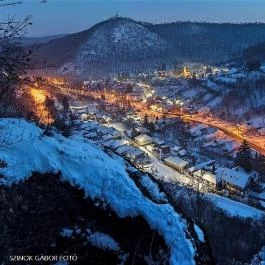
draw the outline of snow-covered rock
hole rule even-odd
[[[110,236],[106,234],[98,232],[96,232],[87,236],[87,240],[94,246],[99,248],[112,250],[115,251],[119,251],[120,249],[119,244]]]

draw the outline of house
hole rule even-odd
[[[112,119],[110,119],[112,118],[106,115],[102,115],[102,119],[101,117],[102,122],[106,123],[110,123]]]
[[[90,132],[84,133],[84,138],[88,139],[95,140],[99,138],[99,135],[95,132],[91,131],[93,132]]]
[[[245,191],[251,179],[250,175],[244,172],[232,169],[226,168],[220,168],[216,170],[217,176],[217,182],[220,187],[224,188],[233,193],[241,194],[241,193]]]
[[[137,166],[142,169],[147,169],[152,167],[153,165],[152,159],[151,161],[149,158],[150,157],[144,157],[144,158],[137,161],[136,166]]]
[[[113,131],[109,134],[111,134],[113,139],[116,139],[121,137],[121,132],[113,128],[111,128],[112,130]]]
[[[127,151],[128,152],[133,148],[129,145],[123,145],[119,147],[116,149],[116,152],[120,155],[125,155]]]
[[[162,114],[163,110],[162,106],[161,106],[157,104],[153,104],[155,105],[151,105],[149,106],[150,110],[152,110],[156,112],[161,112]]]
[[[174,146],[173,150],[176,152],[180,151],[182,148],[178,146]]]
[[[97,112],[98,104],[96,103],[92,103],[94,104],[89,104],[86,106],[86,110],[88,113],[95,114]]]
[[[228,139],[218,139],[211,141],[204,144],[203,147],[203,152],[214,157],[218,157],[218,158],[226,156],[229,157],[233,152],[237,150],[240,145],[237,141],[232,140]]]
[[[165,144],[159,146],[152,144],[154,145],[148,145],[147,144],[146,149],[149,151],[157,157],[160,157],[158,158],[163,159],[171,155],[171,149],[169,145],[165,145]]]
[[[200,124],[196,126],[195,126],[190,129],[190,132],[192,136],[196,137],[201,135],[207,130],[208,126],[204,124]]]
[[[200,169],[196,171],[192,174],[195,176],[201,179],[202,182],[207,184],[208,185],[213,186],[211,187],[215,188],[217,184],[217,178],[215,174],[209,172],[202,169]]]
[[[250,124],[239,124],[238,127],[241,131],[246,133],[250,131],[252,128]]]
[[[153,142],[153,139],[147,135],[145,134],[141,134],[143,135],[140,135],[136,137],[135,136],[135,141],[138,145],[142,146],[150,144]]]
[[[210,108],[205,106],[201,107],[198,111],[198,114],[201,115],[208,115],[210,112]]]
[[[156,146],[160,146],[165,144],[165,141],[157,138],[153,139],[153,141]]]
[[[166,164],[171,167],[180,171],[183,171],[186,167],[187,169],[188,164],[189,163],[184,160],[176,156],[171,156],[164,159],[165,164]]]
[[[265,136],[265,128],[261,128],[258,130],[258,134],[262,136]]]
[[[183,149],[179,151],[178,150],[178,154],[182,157],[186,155],[187,153],[187,151]]]
[[[212,170],[215,164],[215,160],[208,160],[210,161],[206,161],[198,164],[193,167],[193,171],[190,172],[194,172],[201,169],[206,170]]]
[[[128,144],[128,141],[124,140],[118,140],[112,139],[106,142],[103,142],[102,145],[111,149],[114,150],[120,147]]]
[[[98,133],[103,137],[105,135],[111,135],[112,137],[112,139],[116,139],[121,137],[121,132],[113,128],[101,127],[102,128],[98,128]]]
[[[96,132],[101,125],[94,121],[84,121],[86,122],[82,123],[80,127],[81,127],[80,129],[85,131],[88,132],[94,131]]]
[[[214,188],[216,188],[217,183],[217,179],[215,174],[205,171],[202,175],[202,177],[203,181],[209,185],[210,185]]]
[[[71,106],[69,107],[72,113],[75,114],[79,114],[86,113],[87,111],[87,106]]]
[[[141,150],[140,149],[135,147],[131,147],[131,149],[126,152],[125,155],[126,157],[134,162],[138,160],[144,159],[145,157],[145,153]]]
[[[88,119],[89,116],[85,113],[82,113],[80,117],[81,121],[89,120]]]
[[[105,141],[107,141],[113,139],[112,135],[108,134],[104,134],[106,135],[102,135],[102,139]]]
[[[216,139],[219,138],[219,139],[225,137],[225,133],[219,130],[214,131],[216,132],[210,133],[205,135],[204,138],[206,141],[211,141]]]
[[[117,130],[122,134],[124,133],[126,129],[124,125],[121,123],[115,122],[117,123],[113,123],[112,122],[111,127]]]

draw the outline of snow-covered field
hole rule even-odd
[[[18,119],[1,119],[0,122],[1,133],[0,138],[0,158],[6,162],[7,166],[0,169],[0,175],[3,175],[0,183],[4,185],[10,185],[31,176],[34,171],[42,173],[52,172],[53,173],[60,171],[64,180],[83,189],[88,197],[104,199],[120,217],[132,216],[142,215],[153,229],[157,229],[164,238],[170,249],[171,254],[170,259],[171,264],[177,264],[186,265],[195,264],[194,258],[195,250],[190,241],[186,238],[185,231],[187,227],[185,221],[174,210],[170,205],[166,204],[162,205],[158,205],[145,198],[130,177],[126,171],[126,166],[123,160],[117,160],[112,158],[92,144],[83,142],[83,138],[79,136],[73,136],[70,138],[66,138],[54,132],[52,136],[48,136],[44,135],[43,131],[34,124]]]

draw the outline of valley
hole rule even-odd
[[[180,21],[176,19],[162,22],[153,15],[153,23],[145,22],[145,16],[137,16],[141,13],[151,14],[159,1],[150,4],[150,10],[138,10],[136,19],[124,16],[117,10],[114,16],[106,19],[106,14],[110,14],[111,0],[100,15],[94,13],[92,6],[98,5],[99,1],[42,1],[38,3],[0,0],[0,10],[23,10],[32,7],[33,23],[29,14],[23,19],[4,14],[0,21],[0,249],[0,263],[68,265],[72,264],[111,265],[257,265],[264,264],[265,233],[265,23],[247,19],[241,14],[240,23],[215,20],[207,22],[203,19]],[[196,4],[188,0],[188,14],[194,13]],[[36,37],[27,33],[28,26],[35,30]]]

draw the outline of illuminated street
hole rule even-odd
[[[75,98],[85,98],[85,97],[99,101],[103,100],[101,95],[104,95],[104,101],[110,104],[116,105],[119,99],[125,99],[129,102],[131,107],[136,111],[138,116],[142,118],[146,115],[153,118],[157,117],[159,118],[164,117],[169,118],[180,117],[185,121],[201,123],[222,130],[226,135],[239,142],[241,142],[246,139],[253,149],[265,155],[265,136],[258,136],[246,135],[240,131],[236,125],[230,122],[222,120],[215,120],[212,118],[207,117],[203,117],[198,114],[181,114],[181,112],[158,112],[148,108],[147,104],[143,102],[135,101],[132,97],[125,94],[120,94],[113,91],[106,90],[102,91],[88,91],[84,89],[77,89],[69,87],[65,87],[59,86],[60,82],[54,81],[55,79],[51,79],[54,80],[43,87],[47,87],[51,86],[50,93],[58,93]]]

